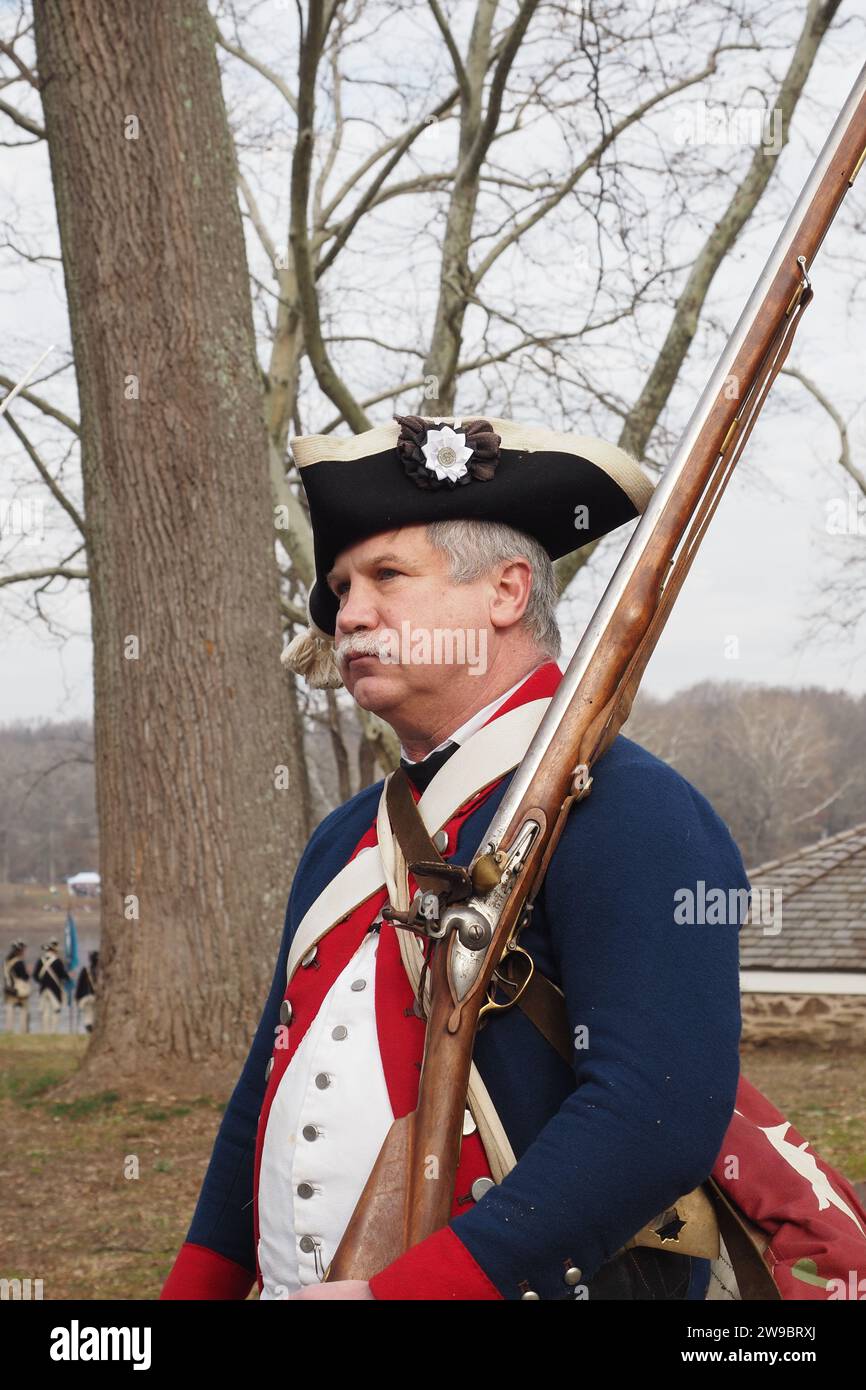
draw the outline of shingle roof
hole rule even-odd
[[[744,923],[740,933],[740,969],[810,970],[815,971],[866,971],[866,822],[749,871],[755,915],[760,918],[756,901],[759,888],[781,890],[781,931],[770,935],[761,921]]]

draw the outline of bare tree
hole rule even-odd
[[[383,409],[524,415],[588,433],[610,434],[652,466],[662,463],[683,411],[675,393],[697,348],[707,353],[724,340],[709,296],[719,271],[764,203],[809,75],[840,5],[808,0],[799,35],[775,32],[763,6],[708,0],[693,8],[595,3],[574,13],[554,0],[478,0],[475,5],[308,0],[277,35],[254,3],[120,3],[38,0],[36,62],[24,7],[0,52],[8,130],[23,144],[49,135],[82,419],[40,379],[9,413],[20,465],[42,480],[67,526],[64,551],[1,575],[5,594],[25,592],[43,614],[56,587],[90,582],[97,649],[97,741],[105,836],[118,803],[130,801],[131,840],[105,846],[108,891],[133,895],[146,856],[150,901],[156,876],[183,883],[171,920],[202,921],[209,873],[220,901],[213,977],[237,978],[242,999],[253,997],[252,966],[235,960],[226,925],[238,901],[228,883],[244,860],[243,882],[267,883],[270,922],[290,871],[260,873],[261,856],[272,862],[280,805],[260,779],[283,761],[294,770],[290,859],[322,808],[305,781],[300,729],[328,738],[341,799],[394,764],[397,742],[385,724],[337,697],[260,679],[280,624],[286,637],[303,623],[314,558],[306,504],[287,444],[292,433],[365,428]],[[211,865],[143,833],[155,803],[138,771],[145,754],[155,760],[162,796],[177,777],[192,811],[182,839],[229,834],[233,861]],[[688,122],[708,102],[780,123],[780,138],[705,148]],[[167,707],[155,681],[132,681],[117,636],[137,635],[160,669],[184,673]],[[7,247],[36,273],[53,274],[47,250],[14,234]],[[62,475],[80,440],[85,481],[81,506]],[[232,106],[233,158],[215,77],[214,44]],[[248,276],[228,179],[236,181],[248,234]],[[591,553],[590,547],[557,563],[562,591]],[[226,781],[226,728],[232,730],[237,786]],[[255,363],[249,332],[250,294],[263,364]],[[121,715],[136,727],[126,756],[121,748]],[[239,921],[262,920],[262,904],[247,900]],[[169,748],[151,746],[168,709]],[[257,804],[244,835],[234,808]],[[221,716],[213,732],[198,726],[215,703]],[[226,1032],[222,1000],[207,1037]],[[73,196],[83,186],[103,195],[103,206]],[[124,398],[125,377],[138,377],[139,400]],[[138,139],[124,139],[127,116],[139,117]],[[84,74],[96,85],[97,101],[84,103]],[[188,975],[199,958],[189,949],[182,965]],[[278,525],[268,529],[268,486]]]
[[[720,683],[702,682],[665,701],[640,694],[629,733],[675,767],[706,796],[731,829],[748,865],[754,866],[861,820],[866,816],[866,773],[850,753],[861,735],[866,700],[813,689],[794,690],[733,682]]]
[[[673,20],[651,16],[644,31],[628,40],[618,29],[618,7],[583,12],[575,33],[561,32],[549,62],[526,59],[533,37],[548,38],[560,15],[556,6],[517,3],[506,16],[495,0],[479,0],[463,42],[454,28],[466,11],[448,16],[436,0],[428,7],[456,85],[439,82],[429,111],[407,113],[402,131],[348,162],[342,149],[347,133],[343,96],[352,28],[369,10],[311,5],[299,38],[298,79],[296,92],[250,52],[239,37],[218,36],[223,49],[258,73],[290,108],[298,134],[293,146],[288,238],[283,254],[245,174],[241,186],[250,221],[278,284],[268,393],[275,474],[284,455],[288,418],[300,425],[301,364],[306,356],[320,391],[337,409],[322,428],[370,426],[369,407],[417,393],[423,413],[453,411],[458,388],[480,390],[479,411],[492,393],[483,376],[529,362],[557,390],[569,372],[569,354],[651,307],[657,316],[659,283],[674,269],[668,252],[656,270],[631,271],[613,307],[600,288],[605,268],[600,246],[596,282],[584,282],[587,298],[579,328],[530,329],[533,305],[504,309],[500,290],[485,291],[542,226],[580,199],[599,229],[604,228],[620,186],[619,151],[626,136],[693,88],[698,95],[737,53],[758,47],[749,22],[737,27],[726,9],[700,63],[687,51],[674,78],[662,69],[642,68],[641,99],[613,117],[606,88],[648,40],[672,37]],[[768,187],[778,155],[788,139],[793,113],[839,1],[811,2],[785,72],[766,114],[780,123],[781,139],[769,149],[759,141],[744,172],[734,167],[728,203],[671,299],[669,329],[633,404],[614,402],[600,377],[582,376],[580,392],[619,418],[622,446],[644,456],[683,366],[713,279]],[[443,229],[437,240],[437,296],[415,349],[396,349],[398,362],[414,354],[419,366],[374,392],[359,396],[345,345],[380,347],[386,374],[393,332],[356,334],[340,329],[356,315],[342,312],[338,267],[371,218],[398,199],[414,227],[412,208],[419,198],[436,209]],[[501,148],[534,126],[568,139],[571,156],[558,174],[531,178],[518,161],[509,167]],[[290,467],[274,484],[287,503],[289,569],[309,583],[310,548]],[[682,150],[683,174],[675,152],[665,155],[665,172],[684,207],[693,175]],[[428,168],[418,150],[431,127],[438,131],[445,169]],[[562,590],[595,548],[589,547],[557,562]],[[565,91],[582,67],[590,77],[590,95],[579,104],[569,100]],[[482,350],[465,352],[467,315],[484,324]],[[317,116],[324,93],[326,134],[317,139]],[[397,176],[412,158],[412,177]],[[385,768],[395,755],[388,741]]]
[[[280,629],[267,452],[236,190],[236,179],[208,13],[202,0],[37,0],[34,10],[37,59],[62,249],[80,404],[87,554],[94,641],[96,775],[103,892],[104,998],[79,1086],[159,1075],[184,1086],[178,1063],[196,1063],[188,1078],[193,1090],[248,1049],[247,1021],[258,1011],[280,932],[288,878],[303,841],[303,762],[278,660]]]
[[[665,414],[703,314],[715,275],[758,207],[789,136],[795,109],[840,0],[810,0],[780,79],[773,47],[762,50],[762,16],[708,0],[690,33],[685,16],[667,6],[648,7],[636,25],[616,2],[583,7],[575,24],[551,0],[479,0],[473,9],[431,1],[404,11],[367,0],[352,4],[315,0],[300,11],[276,57],[251,5],[224,4],[212,29],[231,83],[243,72],[261,98],[254,121],[236,122],[241,200],[264,276],[253,266],[252,289],[268,363],[263,371],[272,497],[278,508],[285,636],[305,621],[304,599],[313,577],[312,543],[304,498],[286,446],[291,429],[366,428],[376,405],[445,413],[469,392],[473,413],[524,408],[569,427],[579,410],[604,433],[615,420],[621,444],[650,462],[664,457],[676,417]],[[767,110],[756,111],[781,137],[749,146],[730,140],[722,169],[688,132],[691,108],[713,99],[736,117],[759,76]],[[655,345],[631,398],[612,392],[604,363],[636,334]],[[364,719],[360,726],[373,745],[365,776],[394,765],[397,744],[382,721]],[[553,305],[538,275],[539,235],[546,228],[546,245],[566,244],[566,260],[552,273],[561,292]],[[292,168],[287,204],[260,171],[264,153],[285,147]],[[393,246],[400,240],[400,282],[417,298],[421,313],[412,314],[393,292]],[[589,546],[557,563],[562,592],[595,550]],[[375,52],[389,86],[382,110],[353,98],[356,92],[382,93],[380,72],[366,73]],[[695,242],[694,198],[704,199],[711,231]],[[413,56],[413,71],[392,61],[402,44]],[[297,710],[323,709],[290,688]],[[368,55],[363,77],[353,61],[359,44]],[[336,411],[314,425],[324,400]],[[667,216],[650,216],[661,195]],[[386,284],[374,269],[384,255]],[[630,173],[640,149],[640,180]],[[542,303],[551,322],[538,324]]]

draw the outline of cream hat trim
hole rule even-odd
[[[487,419],[496,433],[500,435],[502,449],[559,452],[585,457],[615,481],[627,495],[639,513],[644,511],[655,488],[634,459],[622,449],[599,438],[559,432],[542,426],[523,426],[512,421],[469,413],[460,417],[440,416],[421,418],[450,423],[478,418]],[[400,433],[397,421],[393,420],[354,436],[311,435],[291,439],[292,454],[300,469],[322,461],[336,462],[360,460],[396,447]]]

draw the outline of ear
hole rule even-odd
[[[495,572],[492,577],[493,593],[490,605],[490,621],[494,627],[508,627],[519,621],[525,611],[531,591],[532,577],[531,563],[524,557],[520,556],[502,564],[498,569],[498,579]]]

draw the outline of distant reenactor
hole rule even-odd
[[[25,944],[21,939],[13,942],[3,963],[4,978],[5,1024],[8,1032],[29,1032],[29,1000],[32,986],[24,958]]]
[[[59,953],[59,941],[54,937],[47,945],[43,946],[39,961],[34,969],[34,978],[40,986],[40,1001],[43,1033],[54,1033],[58,1031],[58,1024],[62,1003],[64,982],[71,978]]]
[[[96,997],[96,989],[99,973],[99,951],[91,951],[89,955],[89,966],[82,967],[76,984],[75,999],[80,1009],[86,1032],[92,1032]]]

